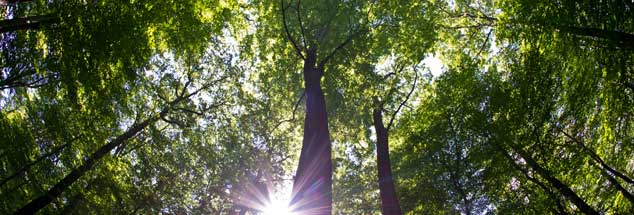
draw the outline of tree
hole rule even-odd
[[[330,5],[320,4],[320,2],[280,1],[280,4],[272,4],[262,3],[262,7],[273,7],[275,12],[271,14],[260,14],[260,17],[268,18],[267,23],[276,23],[276,27],[284,34],[283,39],[289,40],[293,51],[303,62],[302,72],[306,105],[306,113],[304,127],[304,137],[293,188],[291,204],[295,211],[308,214],[330,214],[332,206],[332,172],[331,145],[325,99],[321,84],[321,80],[325,73],[327,64],[362,31],[364,22],[361,9],[366,9],[365,4],[360,2],[338,2]],[[346,23],[345,19],[351,21]]]
[[[632,124],[634,98],[632,1],[610,0],[600,2],[499,0],[407,1],[396,0],[380,1],[337,0],[219,1],[178,0],[168,1],[57,1],[9,0],[0,2],[5,9],[0,24],[0,206],[0,213],[195,214],[256,214],[269,211],[271,202],[288,190],[291,210],[303,214],[634,214]],[[424,68],[440,59],[442,68]]]
[[[125,132],[97,150],[84,160],[83,164],[78,167],[51,188],[43,195],[31,201],[16,212],[18,214],[33,214],[51,202],[83,175],[93,167],[95,163],[114,149],[121,146],[125,141],[133,137],[142,130],[160,119],[164,119],[171,110],[177,108],[178,104],[190,98],[198,93],[202,90],[206,90],[210,85],[219,83],[215,81],[206,85],[201,88],[197,89],[190,93],[185,89],[179,90],[181,91],[175,100],[171,101],[157,114],[133,126]],[[190,85],[189,81],[185,86]]]
[[[387,128],[383,123],[383,109],[384,104],[379,99],[375,97],[374,102],[376,106],[372,113],[375,132],[376,132],[377,167],[377,179],[379,186],[379,190],[381,201],[381,210],[383,214],[402,214],[401,208],[398,199],[394,185],[394,180],[392,174],[389,152],[389,131],[392,126],[396,116],[401,109],[412,95],[416,87],[416,82],[418,78],[418,73],[414,67],[415,78],[411,89],[403,102],[401,102],[396,110],[392,115],[387,126]],[[394,89],[388,91],[392,93]],[[402,66],[400,70],[404,69]]]

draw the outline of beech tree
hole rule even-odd
[[[0,0],[0,170],[0,213],[9,214],[389,214],[634,214],[634,188],[632,118],[634,98],[634,6],[631,1],[611,0],[596,2],[572,1],[480,0],[422,1],[298,0],[208,1],[188,0],[82,1]]]

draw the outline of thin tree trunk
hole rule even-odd
[[[66,143],[52,151],[43,155],[34,161],[31,162],[27,164],[15,172],[15,173],[0,181],[0,187],[2,186],[9,181],[21,175],[28,169],[32,166],[49,157],[52,155],[56,154],[62,150],[67,146],[70,144]]]
[[[165,120],[165,116],[169,113],[174,106],[179,103],[190,98],[201,91],[225,79],[227,77],[223,77],[211,83],[207,84],[191,93],[185,95],[186,89],[184,89],[176,99],[168,103],[166,107],[158,114],[140,123],[133,126],[121,135],[100,148],[89,156],[80,166],[73,170],[65,177],[57,183],[44,194],[31,201],[27,204],[14,213],[16,214],[33,214],[35,213],[50,203],[59,196],[70,186],[93,167],[99,160],[110,153],[114,148],[122,145],[127,140],[135,136],[139,132],[160,119]],[[189,85],[189,81],[186,85],[185,86]]]
[[[564,196],[577,206],[578,209],[582,212],[586,214],[598,215],[599,213],[589,205],[581,198],[570,188],[558,179],[553,176],[550,172],[542,167],[525,151],[518,147],[513,148],[526,162],[531,168],[535,170],[537,174],[538,174],[547,181],[554,187]]]
[[[20,3],[34,1],[32,0],[0,0],[0,5],[8,5]]]
[[[316,53],[315,49],[308,49],[304,63],[304,73],[306,104],[306,114],[304,128],[304,138],[298,166],[293,186],[291,205],[292,209],[300,214],[318,214],[331,215],[332,195],[332,172],[331,145],[329,134],[324,94],[321,88],[320,81],[324,71],[323,67],[316,67]]]
[[[633,205],[634,205],[634,196],[628,191],[612,176],[605,172],[602,173],[615,188],[620,191],[622,195]]]
[[[394,182],[391,170],[391,164],[389,154],[389,134],[387,128],[384,126],[383,121],[382,112],[380,108],[376,108],[373,112],[373,118],[376,134],[376,138],[378,174],[379,192],[381,200],[381,210],[384,215],[401,215],[402,213],[394,185]]]
[[[593,150],[588,147],[581,141],[561,129],[557,129],[571,140],[577,144],[577,146],[587,153],[588,153],[591,158],[599,165],[601,169],[612,174],[628,183],[633,184],[634,184],[634,180],[633,180],[624,174],[605,163],[603,159]]]
[[[463,188],[459,182],[459,177],[458,175],[460,171],[460,162],[462,158],[462,150],[458,145],[460,144],[455,144],[457,145],[453,145],[458,149],[455,149],[455,155],[456,157],[455,168],[453,172],[450,168],[450,179],[457,192],[462,199],[462,200],[464,204],[464,213],[467,215],[471,215],[471,202],[468,197],[467,193]],[[452,129],[453,131],[453,126]]]
[[[610,41],[619,46],[626,48],[634,48],[634,35],[628,33],[617,31],[598,29],[600,28],[584,28],[580,27],[562,26],[564,27],[557,27],[562,31],[577,35],[582,36],[594,37],[604,39]]]
[[[601,157],[592,150],[587,147],[581,143],[579,143],[582,148],[588,153],[593,160],[599,164],[600,168],[606,172],[613,174],[618,177],[627,182],[627,183],[634,184],[634,181],[630,178],[624,174],[616,170],[605,163]]]
[[[59,22],[59,18],[53,15],[49,14],[50,15],[40,15],[27,17],[23,17],[4,20],[0,21],[0,33],[9,32],[19,30],[36,30],[44,26],[51,25]]]
[[[554,28],[558,30],[580,36],[594,37],[604,39],[610,41],[620,47],[625,48],[634,49],[634,35],[626,32],[612,30],[608,30],[597,28],[586,27],[566,26],[554,24]],[[473,18],[484,19],[490,22],[489,24],[492,25],[499,20],[493,17],[485,16],[480,17],[475,15],[467,14],[466,16]],[[520,19],[519,23],[523,23],[528,25],[542,27],[551,25],[546,23],[527,22]],[[630,0],[624,0],[630,7],[634,5]],[[480,25],[472,27],[482,27]]]
[[[144,121],[143,122],[132,127],[124,133],[109,143],[101,147],[83,162],[83,164],[78,167],[52,187],[44,194],[33,200],[14,213],[16,214],[33,214],[47,205],[60,195],[70,186],[93,167],[95,163],[108,154],[111,150],[120,145],[125,141],[131,138],[151,124],[167,114],[168,110],[167,108],[160,113],[158,117],[153,117]]]
[[[557,207],[558,213],[563,215],[567,213],[564,208],[560,200],[551,189],[550,189],[543,183],[537,179],[531,176],[527,171],[527,170],[518,165],[508,152],[501,147],[500,146],[496,146],[496,148],[503,156],[509,160],[515,169],[519,170],[528,180],[534,183],[547,193],[550,198],[554,201]]]

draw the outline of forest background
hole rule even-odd
[[[297,205],[296,210],[324,209],[314,214],[630,214],[634,213],[634,6],[633,0],[425,0],[310,0],[132,0],[120,1],[2,0],[0,32],[0,214],[255,214],[263,212],[272,199],[284,199]],[[317,191],[316,202],[301,201]]]

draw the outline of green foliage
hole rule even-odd
[[[260,183],[279,190],[292,179],[300,148],[304,116],[302,58],[309,49],[316,49],[318,62],[325,60],[322,84],[326,100],[334,157],[333,209],[335,214],[380,214],[373,109],[382,108],[386,125],[394,120],[389,134],[393,175],[403,211],[408,214],[582,214],[578,203],[552,181],[557,180],[600,214],[633,214],[634,202],[630,197],[634,191],[633,105],[634,101],[634,5],[629,1],[539,1],[517,0],[389,1],[324,0],[244,1],[151,0],[119,1],[30,1],[14,2],[0,12],[5,18],[0,29],[16,18],[26,18],[43,24],[0,33],[0,214],[10,214],[41,195],[89,158],[93,153],[145,119],[157,119],[108,153],[50,204],[41,209],[40,214],[229,214],[248,210],[251,215],[262,209],[245,203],[254,196],[254,186]],[[442,74],[433,76],[421,61],[432,54],[441,58],[443,65]],[[174,106],[168,103],[187,93],[195,94]],[[172,108],[168,115],[158,118],[160,111]]]

